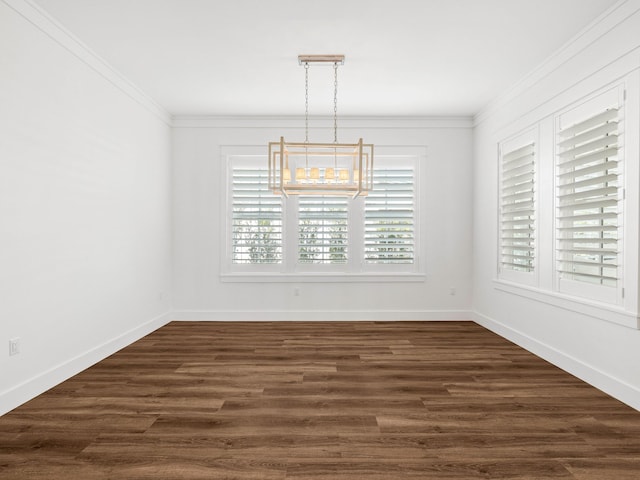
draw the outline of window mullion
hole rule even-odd
[[[298,221],[299,207],[298,196],[291,196],[285,200],[284,235],[284,243],[283,247],[284,253],[284,271],[288,273],[292,273],[296,271],[297,264],[298,240]]]
[[[349,271],[359,271],[362,269],[364,252],[364,197],[358,197],[349,201],[349,214],[348,227],[349,231],[348,235],[349,250],[350,254],[348,258]]]

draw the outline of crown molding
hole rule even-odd
[[[204,115],[178,115],[172,117],[172,127],[177,128],[296,128],[305,129],[304,116],[226,116]],[[395,116],[344,116],[338,118],[339,129],[363,128],[404,129],[413,128],[417,129],[450,128],[460,128],[469,129],[473,127],[473,118],[459,116],[443,117]],[[310,118],[310,129],[333,129],[333,116],[315,116]]]
[[[112,84],[151,113],[168,125],[171,125],[171,115],[149,96],[117,70],[98,55],[45,11],[31,0],[0,0],[54,41],[95,71]]]
[[[500,95],[490,102],[474,116],[473,121],[474,127],[483,122],[523,93],[537,84],[557,70],[563,65],[581,53],[590,46],[640,10],[640,3],[636,0],[620,0],[594,20],[533,70]]]

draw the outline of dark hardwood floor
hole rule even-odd
[[[0,418],[0,479],[256,479],[369,479],[546,479],[619,480],[640,478],[640,413],[479,326],[469,322],[173,323],[164,327]]]

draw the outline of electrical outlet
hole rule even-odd
[[[456,289],[455,287],[451,287],[449,290],[449,294],[453,296],[454,295],[456,295]]]
[[[298,287],[294,287],[293,294],[294,292],[294,296],[299,296],[300,294],[300,288]]]
[[[14,338],[9,340],[9,355],[12,356],[16,355],[20,353],[20,338]]]

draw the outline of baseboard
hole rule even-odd
[[[590,384],[635,409],[640,411],[640,390],[636,387],[609,375],[593,366],[586,363],[498,321],[477,312],[473,312],[473,321],[482,326],[511,341]]]
[[[167,312],[89,350],[84,353],[55,366],[5,391],[0,393],[0,415],[3,415],[22,404],[82,371],[119,350],[161,327],[170,321],[172,315]]]
[[[470,321],[472,317],[472,312],[467,310],[444,310],[410,311],[406,310],[384,311],[379,310],[371,311],[316,311],[304,310],[294,311],[290,310],[284,311],[260,311],[195,310],[172,311],[172,320],[181,321],[395,321]]]

